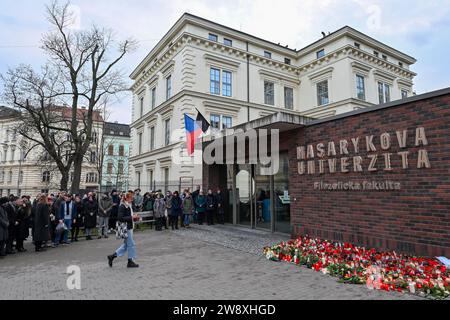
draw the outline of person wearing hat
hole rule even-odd
[[[122,203],[119,208],[118,220],[123,223],[127,223],[127,236],[124,240],[124,243],[111,255],[107,257],[109,266],[113,268],[113,262],[116,258],[121,257],[128,253],[128,261],[127,268],[137,268],[140,266],[135,263],[136,255],[136,247],[135,242],[133,236],[134,222],[140,220],[139,216],[133,213],[132,205],[133,199],[133,193],[128,192],[124,198]]]

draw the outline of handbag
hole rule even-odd
[[[128,237],[128,230],[127,223],[123,223],[118,221],[117,223],[116,221],[116,238],[119,239],[127,239]]]
[[[56,227],[55,231],[59,234],[64,232],[64,231],[68,230],[68,229],[64,222],[60,222]]]

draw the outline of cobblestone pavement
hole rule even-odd
[[[174,232],[170,231],[157,232],[150,230],[135,233],[135,239],[137,244],[139,269],[132,270],[126,269],[126,258],[117,259],[112,269],[107,266],[106,256],[112,253],[122,242],[114,238],[91,241],[83,241],[64,247],[53,249],[40,253],[31,252],[30,243],[26,243],[29,251],[23,254],[10,256],[0,261],[0,299],[132,299],[177,299],[181,300],[224,299],[248,299],[252,300],[285,299],[420,299],[411,295],[368,290],[365,286],[339,284],[334,278],[306,269],[283,263],[277,263],[266,260],[261,253],[263,247],[281,240],[286,240],[285,236],[227,226],[195,226],[191,229],[185,229]],[[81,269],[81,290],[68,290],[66,284],[67,277],[66,270],[69,265],[78,265]]]

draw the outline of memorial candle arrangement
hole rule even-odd
[[[303,265],[318,272],[331,275],[339,278],[341,282],[365,285],[370,289],[375,289],[389,291],[406,292],[430,298],[444,299],[450,296],[450,271],[436,259],[410,256],[391,252],[379,252],[374,249],[369,249],[348,243],[337,243],[319,239],[314,239],[308,236],[304,236],[297,239],[264,248],[264,254],[268,260],[283,261],[299,265]]]

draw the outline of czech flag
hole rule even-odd
[[[185,113],[185,123],[186,133],[187,143],[188,155],[190,156],[194,153],[195,149],[195,144],[199,136],[203,133],[202,129],[195,120],[194,120],[187,115]]]

